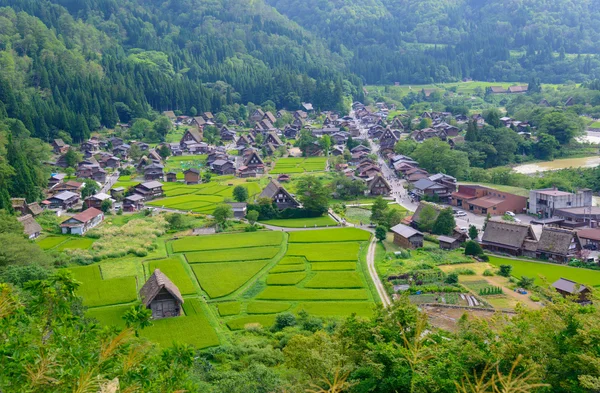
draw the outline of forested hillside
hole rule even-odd
[[[191,1],[151,2],[105,0],[61,1],[0,0],[0,13],[0,100],[2,104],[2,116],[20,119],[35,136],[48,141],[60,130],[67,130],[77,143],[101,125],[113,128],[118,121],[129,121],[120,112],[131,113],[131,117],[149,117],[151,110],[178,109],[187,114],[192,107],[198,111],[218,111],[228,104],[273,100],[278,107],[297,108],[302,101],[311,101],[319,108],[340,109],[345,96],[362,93],[359,78],[344,75],[344,64],[338,56],[329,52],[317,39],[260,1],[251,3],[240,0],[217,2]]]
[[[528,1],[424,0],[371,0],[363,2],[302,0],[266,0],[273,6],[299,24],[327,39],[331,50],[343,55],[352,71],[362,76],[367,83],[387,83],[396,81],[404,83],[430,83],[470,77],[479,80],[527,80],[534,75],[547,82],[580,81],[600,70],[600,62],[595,55],[600,51],[600,8],[597,1],[578,1],[564,0],[549,2],[540,0]]]

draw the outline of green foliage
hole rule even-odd
[[[487,269],[483,272],[483,276],[494,276],[494,274],[491,269]]]
[[[304,176],[299,178],[296,185],[297,195],[305,210],[310,212],[316,216],[320,216],[324,214],[328,211],[329,193],[328,189],[323,184],[319,178],[312,176]]]
[[[84,199],[90,196],[94,195],[98,193],[99,189],[98,183],[91,179],[87,178],[83,180],[84,186],[81,192],[81,196],[83,200]]]
[[[475,241],[471,240],[466,243],[465,248],[465,255],[469,255],[478,256],[483,255],[483,250],[480,245]]]
[[[504,277],[509,277],[511,276],[513,265],[503,264],[499,266],[499,272],[498,274]]]
[[[227,326],[232,330],[240,330],[244,329],[247,325],[252,324],[259,324],[265,328],[270,328],[274,324],[275,320],[275,315],[252,315],[231,320],[227,322]]]
[[[469,227],[468,234],[470,239],[472,240],[476,240],[478,236],[479,231],[478,230],[474,225],[470,225]]]
[[[432,229],[432,233],[439,235],[452,235],[453,232],[456,225],[452,209],[450,207],[445,209],[441,210],[438,216],[433,225]]]
[[[258,219],[259,215],[258,211],[252,210],[253,211],[248,211],[247,215],[246,213],[246,218],[251,225],[254,225]]]
[[[530,277],[524,276],[522,276],[519,280],[517,284],[518,286],[527,289],[531,289],[529,288],[533,287],[535,279]]]
[[[287,327],[291,327],[296,325],[297,321],[295,315],[289,312],[283,312],[285,313],[278,314],[275,318],[275,322],[270,330],[274,331],[278,331],[282,330]]]
[[[387,231],[386,227],[379,225],[378,227],[377,225],[375,232],[375,237],[378,239],[376,240],[382,241],[386,239],[387,235]]]
[[[247,188],[241,185],[237,185],[233,190],[233,198],[238,202],[245,202],[247,201],[249,196]]]
[[[457,272],[453,272],[448,274],[445,280],[445,283],[450,284],[457,284],[459,280]]]

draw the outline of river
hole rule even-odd
[[[533,163],[520,165],[513,168],[515,172],[523,174],[534,174],[537,172],[542,172],[562,169],[567,168],[577,168],[582,167],[586,168],[600,166],[600,156],[590,156],[592,157],[587,157],[563,159],[559,159],[551,161]]]

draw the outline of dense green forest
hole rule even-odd
[[[426,83],[448,81],[469,77],[478,80],[501,80],[508,81],[527,80],[532,76],[541,77],[545,82],[582,81],[589,75],[597,75],[600,68],[600,62],[598,58],[600,33],[600,9],[596,1],[519,1],[431,0],[370,0],[366,1],[266,0],[293,20],[327,40],[330,50],[343,56],[352,72],[357,73],[369,84],[397,82],[406,83]]]

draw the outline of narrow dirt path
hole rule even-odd
[[[391,301],[376,271],[375,266],[375,258],[376,240],[377,239],[373,238],[370,243],[367,255],[367,264],[369,273],[374,283],[378,293],[382,301],[383,306],[386,308],[391,305]]]

